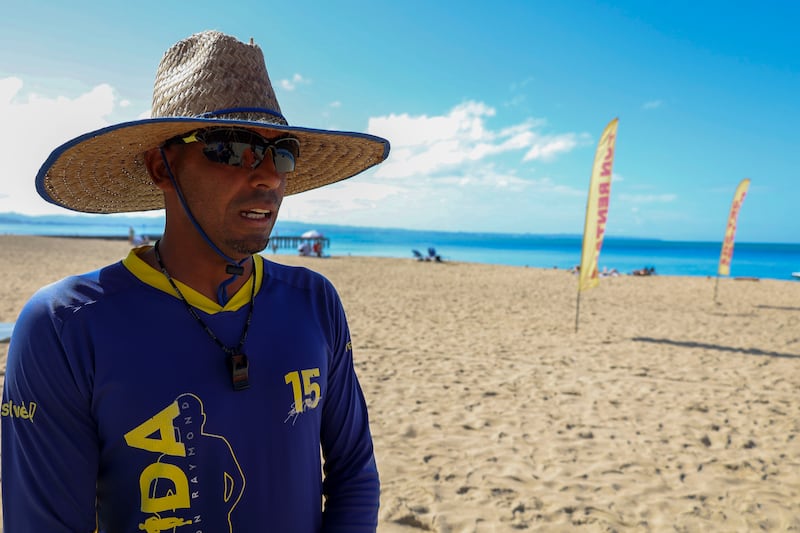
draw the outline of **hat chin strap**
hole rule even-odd
[[[225,260],[228,264],[226,266],[226,273],[232,276],[225,280],[218,286],[217,293],[217,299],[219,304],[224,306],[229,299],[227,295],[227,286],[233,282],[239,276],[243,274],[244,270],[243,264],[250,258],[246,257],[239,262],[223,253],[219,248],[209,237],[197,221],[190,209],[187,202],[166,158],[163,148],[159,147],[160,154],[164,163],[170,180],[175,188],[180,202],[189,219],[199,234],[212,250]]]

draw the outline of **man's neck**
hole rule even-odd
[[[172,279],[178,280],[219,304],[218,293],[220,285],[229,280],[232,275],[226,271],[228,263],[216,254],[209,248],[208,253],[200,252],[172,245],[166,238],[159,242],[159,255],[164,268]],[[242,265],[243,273],[237,276],[226,287],[227,298],[232,297],[244,284],[253,273],[253,260],[245,260]],[[156,257],[155,248],[151,248],[140,257],[156,270],[163,270]]]

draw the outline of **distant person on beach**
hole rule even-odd
[[[632,275],[637,276],[649,276],[654,275],[656,274],[655,267],[644,266],[643,268],[632,271]]]
[[[614,277],[619,276],[619,272],[617,268],[613,268],[609,270],[607,266],[604,266],[601,271],[599,275],[601,277]]]
[[[133,246],[140,246],[145,244],[149,244],[149,238],[145,235],[136,235],[135,231],[134,231],[133,227],[129,227],[129,239],[128,237],[129,243]]]
[[[55,149],[36,177],[36,188],[47,202],[85,213],[120,213],[166,208],[164,235],[152,246],[135,247],[125,259],[94,272],[71,277],[39,290],[26,305],[16,323],[9,350],[2,403],[2,495],[5,533],[154,531],[219,532],[375,532],[377,525],[379,482],[365,400],[355,370],[348,324],[337,291],[327,279],[307,269],[276,264],[263,258],[283,197],[346,179],[386,159],[389,141],[375,136],[289,126],[278,105],[259,46],[213,31],[196,34],[172,46],[163,56],[156,75],[151,119],[128,122],[86,134]]]

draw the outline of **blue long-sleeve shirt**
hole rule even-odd
[[[68,278],[38,291],[24,308],[16,324],[9,351],[2,404],[2,480],[5,533],[114,532],[347,532],[376,531],[379,485],[364,398],[353,367],[349,329],[337,292],[325,278],[304,268],[282,266],[256,256],[254,310],[244,350],[249,360],[250,389],[234,391],[225,355],[186,309],[162,274],[131,253],[124,261],[85,275]],[[180,289],[213,333],[230,348],[237,345],[249,311],[251,286],[248,281],[224,308],[179,282]]]

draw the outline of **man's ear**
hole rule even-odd
[[[153,182],[157,187],[163,191],[169,190],[173,190],[174,186],[170,177],[160,148],[156,147],[149,150],[144,153],[144,163]]]

